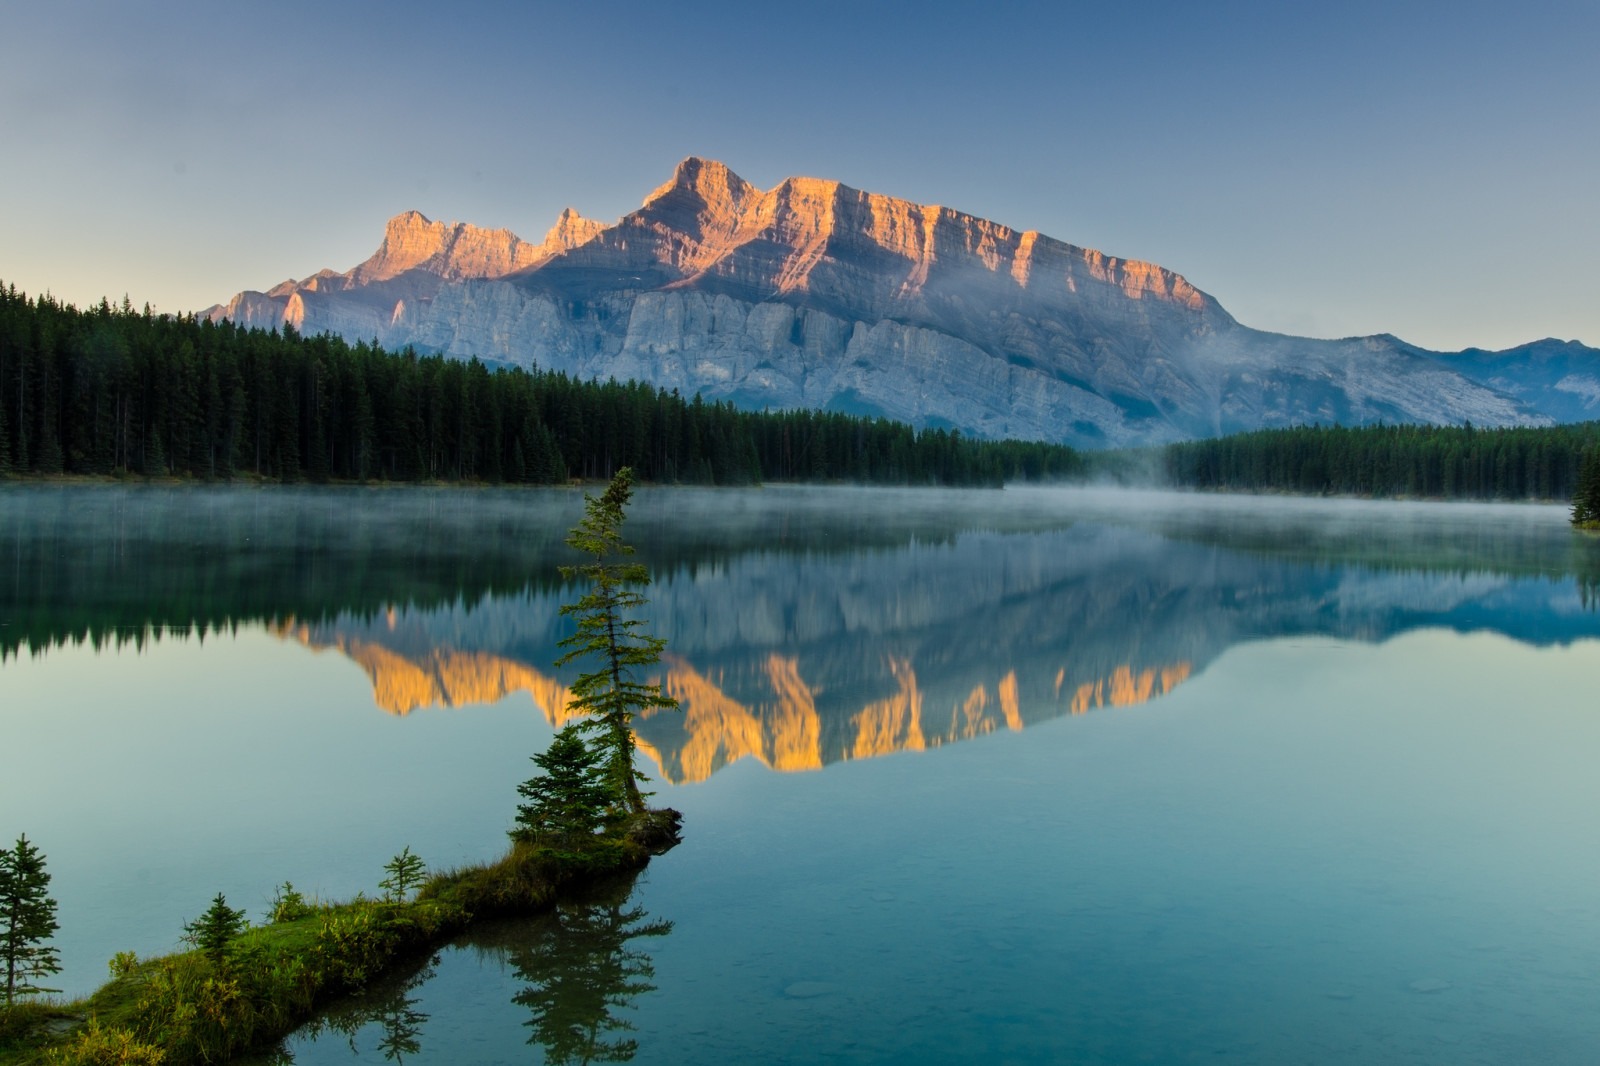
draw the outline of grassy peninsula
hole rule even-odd
[[[588,582],[587,592],[560,610],[577,623],[558,665],[579,659],[596,662],[573,683],[571,709],[584,717],[560,729],[546,751],[532,758],[542,772],[522,784],[510,851],[498,861],[425,876],[422,861],[407,848],[385,868],[384,897],[325,904],[306,900],[285,881],[263,926],[250,930],[219,892],[208,912],[184,929],[196,950],[142,960],[124,952],[111,959],[112,980],[85,1000],[64,1005],[16,1001],[9,984],[0,1014],[0,1066],[174,1066],[218,1062],[281,1040],[333,998],[362,990],[373,978],[434,948],[480,919],[532,915],[601,879],[642,869],[651,857],[679,843],[680,818],[672,809],[649,810],[634,761],[633,720],[640,712],[678,708],[659,684],[635,681],[636,672],[657,665],[666,641],[646,635],[638,612],[648,602],[638,590],[651,582],[647,567],[624,559],[635,552],[620,533],[632,491],[632,470],[617,470],[603,495],[586,497],[584,519],[568,533],[567,544],[590,561],[561,569],[564,577]],[[1,867],[3,898],[33,900],[36,919],[25,929],[12,916],[0,915],[11,958],[34,959],[24,977],[60,972],[52,949],[40,947],[56,929],[42,856],[23,838]],[[18,885],[16,856],[27,858],[31,874],[26,892]],[[23,993],[46,991],[23,980]]]
[[[0,1064],[7,1066],[100,1066],[106,1064],[157,1066],[220,1062],[247,1050],[268,1048],[340,996],[356,992],[390,968],[427,953],[480,920],[536,914],[607,877],[642,869],[651,858],[678,843],[679,815],[660,809],[629,818],[579,846],[519,839],[499,861],[434,874],[412,899],[362,898],[335,904],[301,900],[290,888],[279,893],[268,922],[238,934],[218,957],[199,949],[141,960],[123,954],[112,960],[112,979],[88,998],[66,1004],[22,1003],[0,1014]]]

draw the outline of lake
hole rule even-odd
[[[684,842],[641,875],[530,921],[483,926],[287,1041],[294,1062],[985,1063],[1590,1063],[1600,1039],[1600,713],[1600,539],[1571,532],[1563,507],[1303,500],[1046,488],[967,491],[771,487],[751,490],[648,489],[638,493],[626,531],[655,575],[645,615],[669,648],[658,677],[683,706],[636,723],[656,802],[684,812]],[[331,899],[375,892],[385,862],[407,844],[435,868],[500,854],[523,780],[566,712],[572,670],[557,671],[565,532],[582,512],[574,490],[5,487],[0,493],[0,840],[25,832],[48,856],[68,993],[91,991],[115,951],[165,952],[219,890],[258,919],[279,882]]]

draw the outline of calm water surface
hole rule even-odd
[[[639,722],[641,765],[686,822],[685,842],[640,876],[536,920],[482,928],[290,1039],[294,1062],[894,1062],[1589,1063],[1600,1040],[1600,714],[1600,542],[1569,532],[1562,508],[1287,501],[1063,490],[952,493],[771,489],[642,492],[628,529],[657,576],[648,616],[671,650],[659,676],[685,709]],[[114,951],[163,952],[219,889],[258,916],[278,881],[334,898],[374,891],[384,862],[405,844],[439,867],[500,853],[521,781],[561,720],[570,675],[554,672],[565,533],[582,503],[570,492],[10,489],[0,492],[0,838],[24,831],[46,851],[61,909],[64,988],[91,990]]]

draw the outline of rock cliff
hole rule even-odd
[[[634,212],[607,226],[566,210],[540,244],[525,243],[508,231],[431,221],[413,211],[394,218],[375,256],[344,274],[326,271],[261,292],[244,292],[204,314],[248,326],[282,325],[501,363],[641,380],[751,407],[810,407],[879,415],[991,437],[1041,438],[1088,446],[1142,444],[1294,423],[1400,421],[1537,424],[1553,420],[1543,399],[1572,400],[1560,385],[1531,390],[1387,336],[1322,341],[1249,330],[1181,276],[1154,264],[1117,258],[941,207],[915,204],[815,178],[790,178],[763,192],[715,161],[690,158]],[[1584,348],[1574,359],[1600,369],[1600,353]]]

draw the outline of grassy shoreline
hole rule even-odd
[[[484,920],[534,915],[602,879],[644,868],[652,858],[676,845],[681,818],[674,810],[651,811],[573,851],[517,841],[500,860],[433,874],[411,901],[356,900],[299,907],[234,938],[220,964],[197,950],[137,960],[125,955],[112,960],[112,979],[87,998],[63,1004],[31,1003],[0,1011],[0,1066],[171,1066],[224,1062],[236,1056],[271,1048],[322,1010]]]

